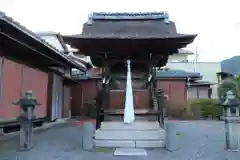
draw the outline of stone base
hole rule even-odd
[[[144,149],[128,148],[117,148],[114,152],[114,156],[147,156],[147,151]]]
[[[99,147],[112,148],[124,147],[135,148],[160,148],[165,147],[165,141],[163,140],[146,140],[142,141],[134,140],[94,140],[94,142],[95,146]]]

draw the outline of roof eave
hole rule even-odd
[[[13,27],[19,31],[30,37],[36,42],[41,44],[46,48],[52,53],[56,54],[62,58],[63,63],[70,65],[70,66],[78,69],[84,71],[86,71],[87,70],[83,67],[73,63],[67,58],[62,53],[52,46],[45,41],[43,40],[34,33],[21,25],[17,22],[16,22],[11,18],[7,16],[2,12],[0,12],[0,20],[4,21],[5,22],[9,25]]]
[[[184,76],[183,78],[182,76],[176,77],[178,76],[174,77],[168,76],[169,77],[165,76],[167,77],[156,77],[156,79],[176,79],[187,80],[189,78],[192,80],[197,80],[201,79],[201,76],[199,76],[193,77],[195,76],[191,77],[188,77]]]

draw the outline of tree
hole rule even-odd
[[[234,79],[240,83],[240,73],[239,73],[235,75],[234,78]]]

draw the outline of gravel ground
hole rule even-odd
[[[94,159],[103,160],[132,160],[136,159],[141,160],[200,160],[240,160],[240,152],[230,152],[224,150],[224,126],[222,122],[210,121],[176,121],[179,125],[180,129],[182,133],[181,149],[173,152],[169,152],[163,149],[156,149],[148,150],[148,156],[144,157],[114,157],[113,152],[108,150],[103,152],[91,152],[83,151],[81,145],[81,128],[78,126],[68,126],[51,129],[44,132],[37,133],[34,138],[35,146],[33,149],[27,152],[18,152],[16,151],[18,144],[18,138],[17,138],[3,142],[0,142],[0,160],[45,160],[43,159],[52,160],[64,160],[68,159],[75,160],[96,160]]]

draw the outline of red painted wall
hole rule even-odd
[[[98,92],[98,80],[96,79],[92,79],[90,80],[84,80],[79,83],[75,85],[71,86],[71,95],[72,99],[71,102],[72,112],[72,116],[83,116],[86,114],[87,110],[85,103],[92,101],[96,96]]]
[[[48,74],[44,72],[32,68],[26,67],[28,66],[23,66],[23,93],[29,90],[33,92],[33,96],[42,104],[38,106],[37,106],[35,110],[35,115],[38,117],[45,117],[47,113],[47,98],[48,80]]]
[[[164,79],[162,80],[158,80],[157,82],[157,86],[158,88],[162,88],[164,90],[164,94],[167,95],[168,95],[169,100],[171,103],[182,104],[186,103],[186,97],[185,84],[186,84],[185,80],[179,79],[173,80],[175,79]]]
[[[47,73],[34,69],[15,62],[6,59],[4,60],[3,77],[2,100],[0,103],[0,119],[15,118],[19,115],[19,110],[20,112],[19,106],[12,105],[12,101],[15,100],[19,99],[21,96],[21,90],[24,94],[25,91],[29,90],[33,91],[33,96],[37,98],[40,101],[41,105],[36,107],[35,114],[38,117],[45,117],[47,113],[47,91],[48,77]]]
[[[0,103],[0,117],[1,119],[10,118],[14,118],[18,116],[19,114],[19,107],[12,104],[12,101],[20,98],[21,80],[21,69],[22,65],[6,59],[4,61],[3,76],[2,87],[2,99]]]

